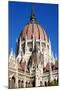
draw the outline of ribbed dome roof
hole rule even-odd
[[[32,24],[32,23],[28,24],[27,24],[24,29],[21,35],[23,41],[23,38],[24,40],[27,35],[27,39],[32,39],[34,33],[34,37],[37,39],[45,40],[48,41],[48,38],[46,33],[42,27],[38,24],[34,23],[34,27]]]
[[[32,39],[34,33],[34,38],[36,39],[45,40],[43,41],[48,41],[48,39],[47,35],[45,31],[37,22],[33,11],[32,12],[32,13],[30,21],[24,28],[23,33],[22,31],[21,36],[22,40],[25,40],[26,35],[27,37],[27,39]]]

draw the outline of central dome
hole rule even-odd
[[[37,39],[43,40],[44,41],[48,41],[48,39],[47,35],[45,31],[39,24],[36,20],[35,16],[34,11],[32,11],[32,15],[31,16],[30,21],[24,28],[22,34],[21,32],[21,36],[22,40],[25,40],[26,35],[27,37],[27,39],[32,39],[33,38],[33,34],[34,34],[34,38]]]
[[[22,35],[22,40],[24,40],[27,35],[27,39],[32,39],[34,33],[34,38],[42,40],[46,40],[47,41],[48,40],[47,35],[43,28],[37,23],[31,24],[33,23],[30,23],[26,25],[23,31],[21,37]]]

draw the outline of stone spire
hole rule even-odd
[[[10,53],[9,57],[9,61],[8,61],[9,63],[12,57],[13,59],[14,54],[13,56],[13,50],[12,47]]]
[[[22,50],[21,43],[21,38],[20,36],[19,48],[19,52],[20,54]]]
[[[57,60],[57,55],[55,53],[55,60]]]
[[[34,8],[32,4],[32,11],[30,21],[31,19],[32,27],[32,32],[34,36],[34,29],[35,17]]]
[[[43,75],[43,64],[42,66],[41,62],[37,64],[35,72],[35,76],[36,80],[35,83],[36,87],[41,86],[43,86],[43,77],[42,79]]]
[[[17,38],[16,41],[16,50],[15,54],[16,52],[15,56],[17,57],[17,56],[19,52],[18,48],[19,50],[18,43],[19,45],[18,40]]]
[[[11,48],[10,56],[13,56],[13,49]]]
[[[51,63],[51,59],[49,55],[49,81],[51,82],[53,80],[52,71]]]
[[[35,15],[33,6],[32,4],[32,9],[31,18],[30,18],[33,22],[35,19]]]
[[[50,82],[53,81],[52,70],[51,63],[49,63],[49,70],[50,68],[49,72],[50,78],[49,76]]]
[[[52,52],[51,51],[51,42],[49,38],[49,53],[50,57]]]

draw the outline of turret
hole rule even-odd
[[[36,87],[41,86],[43,86],[43,77],[42,79],[43,75],[43,66],[41,65],[41,61],[40,63],[36,65],[36,74],[35,79],[36,77],[35,81],[36,79],[35,83]]]
[[[10,61],[13,56],[13,51],[12,48],[9,56],[9,63]]]
[[[21,42],[21,38],[20,36],[19,48],[19,53],[23,52],[22,51]]]
[[[16,58],[19,52],[19,42],[17,38],[16,40],[16,53],[15,51],[16,55],[15,54]]]
[[[51,57],[51,42],[49,38],[49,54]]]
[[[10,56],[13,56],[13,49],[11,48]]]
[[[51,64],[50,62],[49,65],[49,76],[50,74],[49,79],[50,82],[53,81],[52,69]]]

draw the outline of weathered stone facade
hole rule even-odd
[[[17,88],[32,87],[47,86],[48,86],[48,82],[55,81],[53,80],[57,81],[58,79],[58,66],[57,59],[56,61],[53,55],[52,56],[51,44],[50,40],[47,35],[45,31],[37,22],[35,18],[35,16],[33,12],[32,11],[32,15],[30,21],[25,27],[22,33],[20,34],[18,39],[17,40],[16,45],[17,43],[16,47],[16,51],[15,55],[11,49],[11,51],[9,55],[8,67],[8,71],[9,75],[8,76],[9,88]]]

